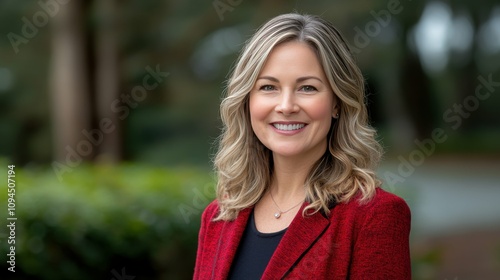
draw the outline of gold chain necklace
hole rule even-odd
[[[270,191],[271,197],[273,202],[278,209],[278,212],[275,212],[274,215],[275,218],[278,219],[282,216],[281,215],[286,213],[298,206],[302,204],[304,202],[302,201],[301,201],[297,204],[289,209],[285,211],[282,211],[276,202],[274,198],[271,189]]]

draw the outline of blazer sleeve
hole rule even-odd
[[[411,279],[411,267],[409,247],[409,240],[411,217],[410,210],[406,202],[397,196],[391,195],[390,197],[371,206],[362,214],[365,216],[356,238],[353,253],[350,274],[350,279],[404,279]]]

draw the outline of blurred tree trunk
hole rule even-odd
[[[95,158],[111,162],[118,162],[122,156],[121,121],[111,109],[111,104],[119,98],[119,57],[116,36],[117,31],[116,0],[104,1],[95,1],[98,21],[97,28],[88,33],[85,24],[88,8],[92,1],[76,0],[60,6],[60,11],[53,20],[51,86],[53,122],[54,159],[72,167],[83,160],[91,160]]]
[[[436,114],[437,100],[433,96],[432,90],[429,79],[421,65],[418,56],[407,51],[406,52],[401,62],[401,72],[400,91],[402,95],[403,103],[410,119],[412,121],[415,131],[415,135],[417,139],[424,139],[430,136],[435,122]]]
[[[403,105],[413,126],[415,133],[415,138],[422,139],[429,137],[435,122],[437,101],[432,95],[430,81],[428,77],[424,71],[417,54],[411,52],[407,46],[407,37],[414,24],[418,22],[424,8],[425,2],[417,3],[412,3],[412,8],[405,9],[405,15],[400,21],[404,36],[400,37],[403,48],[400,63],[401,75],[400,80],[399,91],[401,95]]]
[[[96,1],[97,10],[98,26],[96,30],[95,61],[95,65],[96,69],[95,74],[96,89],[95,90],[96,122],[97,129],[101,132],[103,137],[99,149],[99,155],[97,159],[112,162],[118,162],[122,157],[122,138],[121,121],[116,113],[111,112],[111,104],[119,98],[120,85],[119,64],[119,54],[117,44],[117,33],[119,25],[117,13],[116,0],[109,0],[107,1]],[[110,129],[101,129],[106,122],[111,123]]]
[[[77,165],[81,160],[90,159],[95,151],[92,145],[86,145],[82,133],[90,127],[91,112],[89,83],[86,42],[86,34],[84,24],[85,9],[83,0],[73,0],[60,6],[60,10],[51,21],[52,25],[52,51],[50,77],[50,91],[52,107],[53,127],[54,159],[72,165]]]
[[[456,79],[456,95],[455,102],[460,103],[469,96],[474,95],[476,87],[478,83],[477,79],[480,72],[477,66],[477,60],[479,60],[477,40],[471,44],[471,48],[463,53],[451,53],[451,60],[461,61],[462,64],[453,65],[450,67],[450,71]],[[485,5],[472,6],[467,12],[474,34],[478,34],[481,26],[488,20],[489,12],[491,10],[495,7],[495,3],[485,3]],[[466,3],[460,1],[457,3],[449,3],[450,6],[455,14],[465,11],[462,9]],[[463,126],[457,129],[460,129],[475,127],[479,124],[469,121],[468,122],[466,117],[463,121]],[[473,116],[478,120],[482,119],[475,114]],[[465,59],[465,64],[460,60]]]

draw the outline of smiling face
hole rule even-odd
[[[315,53],[306,43],[292,41],[278,45],[273,49],[259,75],[255,84],[250,93],[249,107],[252,129],[260,141],[273,152],[273,156],[293,157],[298,156],[320,158],[327,148],[327,135],[331,125],[332,119],[338,112],[337,100],[333,93],[320,63]]]

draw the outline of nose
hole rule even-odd
[[[281,113],[285,115],[289,115],[298,112],[300,108],[296,102],[296,98],[292,90],[284,90],[280,96],[280,100],[275,108],[276,112]]]

